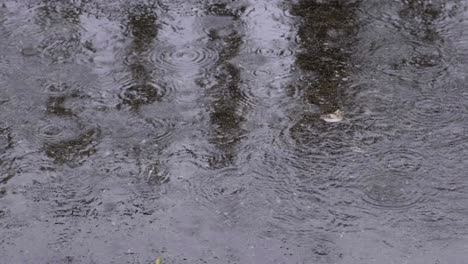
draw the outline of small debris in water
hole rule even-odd
[[[344,118],[344,112],[339,109],[334,112],[329,114],[325,114],[320,116],[321,119],[327,122],[333,123],[335,122],[339,122],[343,120]]]

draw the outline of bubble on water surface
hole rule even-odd
[[[264,77],[269,76],[273,73],[272,72],[266,69],[257,69],[253,71],[252,70],[252,75],[253,75],[257,77]]]
[[[295,51],[293,49],[289,48],[280,49],[268,48],[258,48],[254,50],[254,53],[265,57],[274,58],[289,57],[294,55],[295,53]]]

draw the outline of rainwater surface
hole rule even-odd
[[[466,264],[468,257],[468,1],[458,0],[159,0],[23,0],[0,0],[0,263],[154,263],[157,257],[165,264],[269,264],[365,264],[369,263]]]

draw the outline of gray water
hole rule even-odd
[[[255,263],[420,264],[468,263],[468,2],[461,0],[300,0],[296,1],[266,0],[225,1],[187,0],[135,1],[99,0],[1,0],[0,5],[0,263],[153,263],[159,257],[163,264],[195,263]],[[332,124],[320,118],[337,110],[344,112],[344,120]]]

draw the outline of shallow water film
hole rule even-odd
[[[224,264],[291,264],[296,263],[377,264],[467,264],[468,253],[468,2],[463,0],[159,0],[32,0],[16,1],[0,0],[0,263],[154,263],[158,257],[163,264],[203,263]]]

